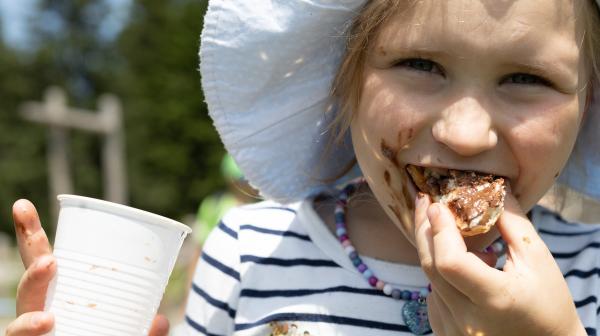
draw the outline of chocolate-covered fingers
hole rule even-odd
[[[28,268],[34,260],[40,256],[51,253],[51,248],[47,237],[41,225],[38,214],[33,204],[29,200],[21,199],[14,203],[13,208],[13,217],[19,250],[25,268]]]

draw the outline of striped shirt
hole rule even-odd
[[[402,318],[401,309],[405,301],[397,301],[370,286],[352,264],[342,247],[312,207],[312,201],[307,201],[285,206],[270,201],[236,208],[228,212],[206,242],[194,279],[187,306],[186,320],[188,335],[291,336],[307,336],[359,335],[363,336],[412,335]],[[579,315],[589,335],[595,335],[600,311],[598,303],[600,284],[600,224],[569,223],[550,211],[538,206],[532,212],[532,220],[555,258],[569,286]],[[426,286],[429,282],[419,266],[402,265],[366,257],[361,258],[380,279],[402,289],[417,290]]]

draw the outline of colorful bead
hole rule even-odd
[[[347,234],[342,235],[338,236],[340,241],[342,242],[349,239],[349,238]]]
[[[377,289],[382,290],[384,289],[385,283],[383,281],[379,280],[378,280],[375,286]]]
[[[357,259],[358,255],[358,254],[355,250],[350,253],[349,254],[350,259],[355,260],[353,259]]]
[[[429,294],[429,290],[426,288],[421,288],[419,292],[419,296],[422,298],[427,298]]]
[[[342,228],[338,228],[336,231],[337,235],[340,236],[346,234],[346,229]]]
[[[355,250],[353,246],[351,245],[347,245],[349,246],[345,246],[344,248],[347,254],[349,255],[353,252],[355,252]]]
[[[499,254],[503,251],[504,247],[502,243],[498,241],[492,244],[492,248],[494,252],[494,253]]]
[[[367,279],[368,279],[374,275],[372,271],[370,269],[366,268],[367,269],[363,272],[363,276]]]
[[[401,299],[404,300],[410,300],[411,296],[411,292],[407,290],[403,290],[401,293]]]
[[[345,221],[344,214],[342,213],[335,213],[335,219],[336,223],[346,222]]]
[[[352,260],[352,261],[355,267],[358,267],[361,263],[362,265],[362,260],[358,257],[353,259]]]
[[[362,263],[358,265],[357,268],[360,271],[358,272],[364,273],[364,272],[367,268],[368,267],[364,264]]]
[[[347,239],[341,242],[343,247],[345,248],[349,246],[352,246],[350,241],[351,240]]]
[[[415,291],[411,293],[411,300],[413,300],[413,301],[418,299],[419,297],[419,292]]]
[[[370,285],[374,287],[375,287],[378,281],[378,279],[374,276],[370,276],[368,280]]]
[[[396,300],[400,300],[402,295],[401,293],[403,293],[398,289],[393,289],[391,293],[392,298],[394,298]]]
[[[384,294],[389,295],[392,293],[393,289],[391,285],[387,284],[385,284],[383,290]]]
[[[429,284],[428,284],[427,288],[429,292],[432,292],[432,287],[431,283]]]

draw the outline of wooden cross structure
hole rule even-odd
[[[103,137],[102,157],[104,198],[109,201],[123,204],[127,203],[127,186],[124,156],[122,117],[121,105],[117,97],[106,94],[100,97],[98,103],[99,112],[67,107],[66,95],[61,88],[51,87],[46,90],[43,102],[26,102],[21,106],[20,113],[27,120],[48,125],[48,145],[47,150],[50,190],[51,212],[53,220],[57,219],[58,210],[57,195],[73,193],[73,186],[69,164],[68,129],[74,129],[99,134]]]

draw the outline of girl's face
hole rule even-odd
[[[407,164],[478,171],[505,177],[523,209],[527,212],[550,187],[566,162],[575,141],[582,118],[586,97],[587,72],[579,49],[583,35],[577,21],[578,11],[575,0],[529,0],[525,1],[469,0],[421,0],[390,18],[371,44],[365,63],[361,102],[351,124],[352,138],[358,162],[374,194],[385,210],[414,245],[413,203],[415,191],[404,170]],[[492,230],[487,237],[498,234]]]

